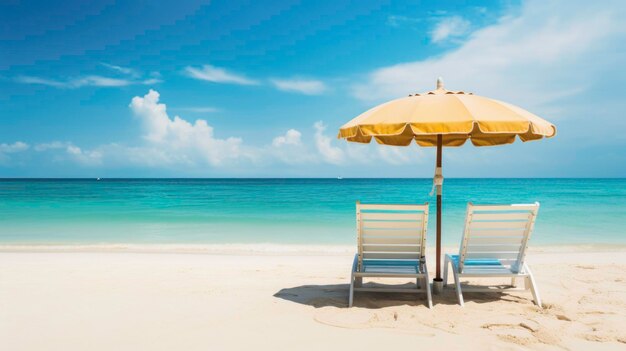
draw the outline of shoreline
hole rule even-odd
[[[17,253],[21,252],[36,253],[70,253],[74,252],[81,253],[163,253],[186,254],[235,255],[325,255],[332,256],[354,254],[356,250],[356,245],[325,244],[310,244],[248,243],[197,244],[182,243],[178,244],[170,243],[163,244],[145,243],[107,243],[85,244],[56,244],[45,243],[41,244],[0,244],[0,252],[7,253]],[[626,244],[611,244],[600,243],[596,244],[578,244],[560,245],[556,244],[530,245],[528,249],[530,253],[539,254],[543,253],[594,252],[621,252],[626,251]],[[448,253],[457,251],[459,246],[442,246],[442,252]],[[429,252],[434,251],[434,247],[427,249]]]

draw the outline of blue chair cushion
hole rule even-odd
[[[497,259],[467,259],[463,262],[465,266],[502,266],[501,262]],[[452,260],[454,261],[455,265],[458,265],[459,259],[459,255],[451,255]]]
[[[368,273],[379,273],[402,274],[420,274],[420,261],[416,260],[384,260],[364,259],[362,262],[362,267],[361,272]]]

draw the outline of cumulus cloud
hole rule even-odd
[[[318,95],[324,93],[327,89],[326,85],[322,81],[316,80],[309,80],[299,79],[293,78],[295,79],[274,79],[270,80],[273,85],[278,89],[282,91],[293,92],[299,93],[307,95]]]
[[[38,152],[45,152],[61,150],[63,154],[56,153],[54,154],[57,161],[62,161],[68,158],[77,162],[83,165],[92,166],[101,165],[102,163],[103,154],[101,150],[84,150],[77,146],[71,142],[63,141],[51,141],[53,142],[36,144],[33,149]]]
[[[102,162],[103,153],[99,150],[82,150],[81,148],[74,145],[68,145],[65,149],[68,155],[72,157],[80,163],[87,165],[100,165]]]
[[[417,164],[422,163],[420,150],[416,148],[399,148],[383,147],[373,144],[367,145],[348,143],[334,139],[332,135],[327,135],[327,126],[320,120],[304,133],[294,129],[289,129],[284,133],[273,138],[269,144],[255,146],[244,145],[242,140],[238,138],[216,139],[212,128],[203,119],[191,123],[179,117],[169,118],[165,104],[159,101],[160,97],[157,91],[149,91],[146,95],[133,98],[130,105],[131,110],[142,123],[142,142],[132,145],[113,143],[103,144],[90,148],[80,147],[71,141],[55,141],[37,144],[32,147],[35,153],[46,154],[45,159],[55,163],[70,163],[91,168],[141,167],[146,169],[175,170],[181,174],[207,174],[196,172],[216,171],[220,172],[246,169],[252,169],[256,172],[271,169],[277,165],[288,165],[296,167],[283,169],[286,174],[307,175],[304,170],[311,165],[330,164],[341,166],[377,164],[384,163],[401,165],[406,163]],[[9,160],[8,153],[16,153],[30,148],[27,144],[20,142],[12,144],[0,144],[0,164],[6,164]]]
[[[283,135],[277,137],[273,139],[272,145],[276,147],[280,147],[284,145],[300,145],[301,143],[301,133],[298,131],[294,129],[290,129],[285,133],[287,134]]]
[[[144,139],[154,146],[166,151],[172,160],[193,160],[198,157],[212,165],[218,165],[228,160],[234,160],[247,155],[242,149],[242,139],[233,137],[222,139],[215,137],[213,128],[205,120],[199,119],[192,123],[177,116],[170,118],[165,104],[159,102],[160,94],[154,90],[150,90],[144,97],[137,96],[133,98],[129,106],[133,112],[142,122],[144,131]]]
[[[257,85],[259,82],[241,75],[228,71],[225,69],[209,65],[203,65],[202,67],[198,68],[189,66],[185,68],[185,72],[189,77],[200,80],[203,80],[215,83],[222,83],[244,85]]]
[[[312,125],[312,145],[302,140],[302,133],[293,129],[289,130],[286,134],[274,138],[270,148],[265,148],[260,154],[270,161],[274,159],[286,164],[296,165],[303,164],[321,164],[325,163],[340,166],[387,164],[397,165],[406,164],[423,164],[424,152],[418,147],[400,147],[380,146],[375,143],[369,144],[349,143],[343,140],[337,140],[327,132],[328,128],[321,120]]]
[[[440,20],[430,34],[432,42],[437,43],[441,42],[447,39],[453,38],[457,38],[465,35],[469,32],[471,25],[469,21],[459,16],[453,16],[451,17],[447,17]]]
[[[321,121],[319,121],[314,124],[315,132],[314,138],[316,147],[318,151],[324,160],[329,163],[336,164],[340,164],[344,159],[344,151],[340,148],[332,145],[330,137],[324,134],[326,129],[326,125]]]
[[[28,144],[20,141],[18,141],[11,144],[5,143],[0,143],[0,166],[9,162],[11,158],[9,155],[18,153],[23,152],[29,149],[30,147]]]
[[[33,148],[37,151],[43,151],[66,148],[67,146],[71,144],[72,143],[57,141],[52,141],[52,142],[36,144]]]
[[[19,141],[18,141],[11,144],[4,143],[0,143],[0,153],[14,153],[24,151],[29,149],[29,145],[26,143]]]
[[[272,143],[258,149],[260,164],[273,165],[273,164],[292,165],[297,165],[314,164],[322,162],[315,148],[313,148],[306,142],[302,140],[303,133],[295,129],[289,129],[287,132],[272,139]]]
[[[166,104],[160,102],[160,93],[150,89],[146,95],[132,97],[129,107],[141,125],[142,134],[139,143],[128,145],[116,143],[103,144],[90,148],[80,147],[69,141],[54,141],[35,145],[34,150],[38,152],[49,152],[51,160],[57,162],[72,161],[85,166],[131,167],[170,168],[182,165],[195,169],[201,169],[205,166],[226,167],[240,160],[254,163],[258,149],[243,147],[241,138],[230,137],[222,139],[215,136],[213,128],[204,120],[200,119],[190,122],[178,116],[169,117]]]

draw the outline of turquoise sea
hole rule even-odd
[[[432,179],[105,179],[98,181],[94,179],[0,179],[0,244],[49,244],[178,243],[200,244],[209,243],[355,244],[355,200],[367,203],[431,203],[429,242],[434,244],[435,198],[429,196]],[[459,243],[467,202],[496,204],[541,202],[541,206],[532,244],[626,244],[626,179],[448,179],[444,183],[443,241],[447,246]]]

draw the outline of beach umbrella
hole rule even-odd
[[[469,139],[474,146],[492,146],[513,143],[517,137],[523,142],[556,136],[556,127],[549,122],[519,107],[500,101],[461,91],[450,91],[445,89],[442,79],[438,78],[436,90],[411,95],[381,104],[363,113],[341,127],[338,137],[350,142],[369,143],[373,138],[380,144],[396,146],[409,146],[413,140],[421,147],[437,147],[436,158],[436,166],[433,181],[433,190],[436,189],[437,203],[436,244],[436,275],[433,286],[440,291],[442,285],[441,272],[441,225],[442,203],[441,199],[443,182],[442,165],[442,147],[457,147],[462,145]]]

